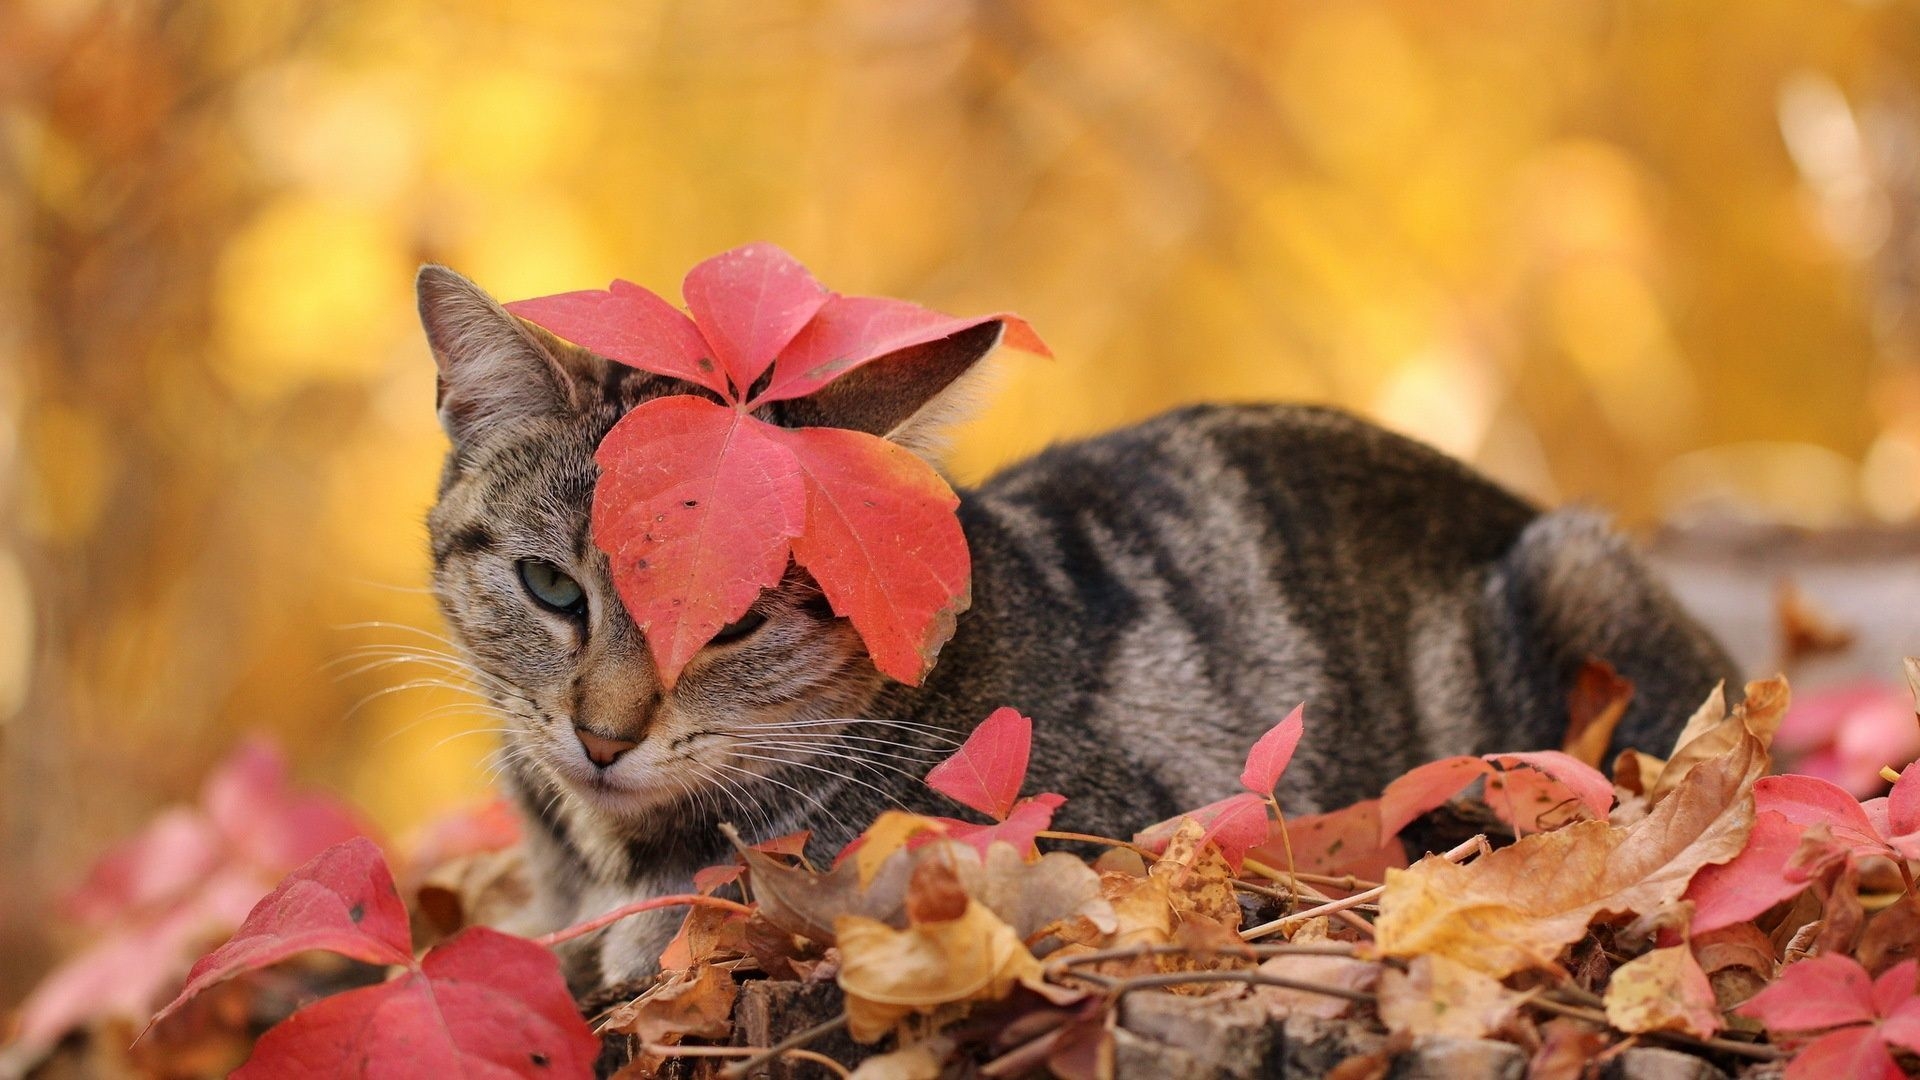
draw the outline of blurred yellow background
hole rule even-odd
[[[1920,504],[1920,8],[1904,0],[1080,2],[825,0],[809,3],[9,0],[0,24],[0,851],[0,1000],[14,1000],[50,955],[44,905],[105,844],[180,797],[244,729],[267,730],[292,748],[302,780],[341,789],[395,832],[482,789],[486,718],[363,649],[439,632],[424,583],[423,517],[439,462],[430,361],[413,319],[410,275],[423,259],[451,263],[506,299],[634,279],[669,295],[698,258],[755,238],[780,242],[838,290],[904,296],[957,314],[1017,308],[1059,352],[1052,363],[1008,355],[998,395],[958,438],[954,466],[968,480],[1059,437],[1104,430],[1189,400],[1286,398],[1341,402],[1465,457],[1531,496],[1598,501],[1640,524],[1714,508],[1806,524],[1909,519]]]

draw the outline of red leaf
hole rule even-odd
[[[771,854],[798,857],[803,856],[806,845],[811,837],[811,830],[801,830],[787,834],[750,846],[751,850]]]
[[[773,244],[757,242],[722,253],[697,264],[685,277],[681,291],[701,332],[733,383],[732,401],[745,400],[750,388],[831,296],[801,263]]]
[[[156,1024],[190,998],[217,982],[313,950],[326,950],[374,964],[408,964],[412,962],[409,918],[378,847],[362,836],[334,846],[290,874],[259,902],[227,943],[195,964],[181,993],[153,1019]]]
[[[1758,812],[1745,848],[1732,860],[1724,864],[1705,866],[1695,874],[1684,897],[1695,904],[1691,926],[1694,936],[1751,920],[1775,904],[1806,889],[1807,880],[1789,881],[1786,875],[1788,865],[1799,847],[1803,829],[1776,811]]]
[[[1035,851],[1036,835],[1050,826],[1053,813],[1066,801],[1065,797],[1054,793],[1043,793],[1017,801],[1004,819],[992,824],[982,825],[946,818],[934,818],[946,826],[945,837],[971,845],[985,857],[989,846],[996,841],[1009,844],[1024,856],[1031,856]],[[935,834],[927,833],[910,839],[907,847],[912,848],[937,838]]]
[[[365,832],[356,818],[345,806],[327,795],[298,795],[289,788],[285,758],[276,747],[263,741],[253,739],[243,744],[207,779],[202,797],[209,816],[240,852],[260,865],[276,869],[298,866],[328,848]]]
[[[1455,756],[1424,764],[1408,771],[1388,784],[1380,800],[1380,837],[1382,842],[1396,835],[1417,817],[1442,805],[1474,781],[1491,773],[1491,767],[1479,757]]]
[[[1920,976],[1920,961],[1909,959],[1893,966],[1885,971],[1873,982],[1872,996],[1876,1013],[1883,1018],[1891,1017],[1903,1008],[1915,1003],[1916,994],[1916,981]]]
[[[1251,792],[1265,796],[1272,796],[1279,781],[1290,763],[1304,730],[1303,716],[1304,704],[1296,706],[1286,717],[1258,739],[1249,752],[1240,780],[1241,784]]]
[[[837,613],[852,620],[878,669],[897,680],[917,686],[954,630],[957,616],[970,605],[970,556],[955,512],[960,500],[932,467],[909,450],[870,434],[833,428],[776,430],[774,436],[797,460],[805,478],[805,525],[791,545],[795,559],[811,572]]]
[[[806,488],[792,454],[773,437],[779,430],[732,409],[690,396],[673,396],[644,403],[631,411],[604,438],[594,458],[603,470],[593,501],[594,542],[609,554],[616,591],[645,635],[663,681],[670,687],[683,667],[723,626],[744,614],[762,589],[778,584],[786,570],[790,540],[800,532],[806,508]]]
[[[1001,707],[978,725],[957,752],[933,767],[924,780],[931,789],[999,821],[1006,820],[1014,805],[1027,770],[1031,746],[1032,720],[1010,707]]]
[[[706,387],[728,400],[737,400],[694,321],[661,297],[631,282],[616,279],[607,290],[585,290],[506,303],[506,310],[592,352],[646,371],[678,378]]]
[[[1901,1080],[1907,1075],[1892,1058],[1879,1032],[1870,1027],[1848,1027],[1824,1035],[1803,1047],[1789,1063],[1784,1075],[1787,1080]]]
[[[1862,965],[1846,955],[1826,954],[1788,965],[1774,982],[1734,1011],[1761,1021],[1768,1029],[1776,1031],[1809,1031],[1846,1024],[1865,1023],[1876,1019],[1871,980]]]
[[[329,997],[301,1010],[263,1036],[236,1078],[366,1076],[438,1080],[449,1077],[590,1077],[601,1044],[575,1010],[552,954],[532,942],[475,926],[429,952],[417,967],[385,983]]]
[[[1605,818],[1613,802],[1613,788],[1610,780],[1597,770],[1576,758],[1560,751],[1547,750],[1516,753],[1501,753],[1486,755],[1486,760],[1511,770],[1516,766],[1529,767],[1551,778],[1562,786],[1596,818]]]
[[[710,895],[720,887],[738,880],[744,871],[744,867],[737,863],[705,867],[695,872],[692,881],[695,892],[701,895]]]
[[[1336,876],[1348,874],[1374,882],[1382,881],[1387,868],[1404,868],[1408,865],[1403,844],[1394,836],[1382,841],[1380,834],[1379,800],[1368,800],[1325,814],[1288,817],[1284,823],[1289,844],[1282,841],[1279,822],[1272,823],[1267,839],[1246,854],[1272,866],[1285,868],[1290,850],[1294,870]]]
[[[1044,355],[1051,355],[1025,321],[1006,313],[972,318],[954,318],[905,301],[883,298],[834,296],[776,359],[768,388],[755,398],[754,405],[805,396],[864,364],[916,345],[940,340],[989,322],[1003,323],[1006,344]]]
[[[1218,846],[1231,867],[1237,872],[1249,850],[1263,843],[1269,835],[1270,827],[1266,799],[1250,792],[1243,792],[1157,823],[1133,837],[1136,844],[1156,854],[1162,852],[1182,821],[1189,818],[1199,822],[1206,830],[1201,843],[1211,840]]]
[[[1765,776],[1756,782],[1753,792],[1757,811],[1774,810],[1799,825],[1827,824],[1833,829],[1835,837],[1863,854],[1881,853],[1885,846],[1883,838],[1857,800],[1843,789],[1829,782],[1802,775]]]

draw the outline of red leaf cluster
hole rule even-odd
[[[693,384],[719,400],[693,393],[656,399],[636,407],[608,433],[595,455],[602,473],[593,499],[594,542],[610,556],[615,587],[648,643],[667,686],[720,628],[743,615],[760,592],[780,582],[790,557],[814,576],[836,613],[852,620],[880,672],[917,685],[970,601],[970,563],[951,488],[930,466],[906,449],[872,434],[831,428],[783,429],[752,415],[764,405],[809,395],[866,363],[991,322],[1004,326],[1007,344],[1045,355],[1046,347],[1023,321],[1009,314],[958,319],[890,298],[844,297],[826,290],[801,264],[772,244],[755,243],[710,258],[689,271],[682,290],[690,315],[633,283],[514,302],[507,310],[613,360]]]

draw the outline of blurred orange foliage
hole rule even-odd
[[[396,830],[484,786],[488,718],[397,649],[442,646],[424,581],[423,519],[439,461],[429,361],[413,321],[409,277],[420,260],[446,261],[506,298],[635,279],[667,292],[697,258],[756,237],[782,243],[842,290],[909,297],[950,312],[1020,309],[1060,352],[1057,362],[1016,361],[954,450],[963,480],[1060,437],[1100,431],[1195,398],[1339,401],[1444,447],[1541,499],[1595,499],[1640,522],[1713,503],[1812,524],[1913,515],[1920,490],[1920,8],[1889,2],[1571,0],[1552,4],[1399,0],[1083,4],[1060,0],[819,0],[747,4],[371,0],[16,0],[0,9],[0,720],[1,1000],[14,1000],[51,953],[45,905],[89,856],[176,797],[247,728],[282,738],[306,780],[338,787]]]

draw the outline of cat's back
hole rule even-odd
[[[976,610],[961,626],[957,669],[1001,673],[994,691],[1046,718],[1035,763],[1067,761],[1080,775],[1059,778],[1085,792],[1091,746],[1119,760],[1114,800],[1140,802],[1143,777],[1153,779],[1147,801],[1191,805],[1226,793],[1248,743],[1295,704],[1308,702],[1324,743],[1334,736],[1367,755],[1366,765],[1325,770],[1308,805],[1366,791],[1381,767],[1405,768],[1474,739],[1457,727],[1481,707],[1477,689],[1450,676],[1473,667],[1473,632],[1464,617],[1496,562],[1537,514],[1531,507],[1438,452],[1333,409],[1296,406],[1195,406],[1095,439],[1055,447],[1008,469],[966,496],[962,514],[976,558]],[[1424,702],[1415,688],[1422,669],[1449,672],[1447,686],[1432,678]]]

